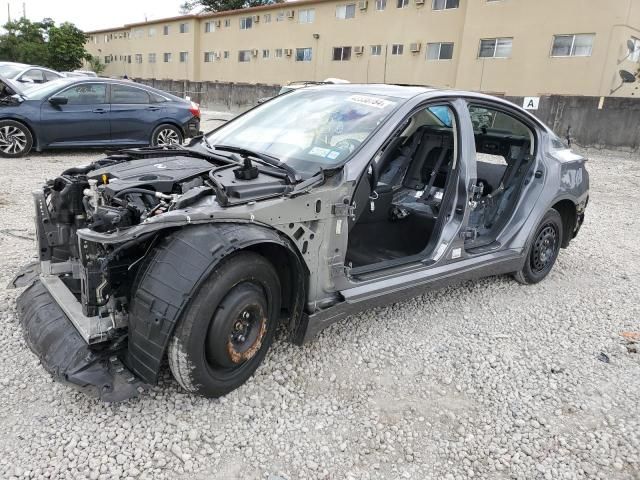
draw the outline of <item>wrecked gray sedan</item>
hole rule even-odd
[[[321,329],[353,313],[467,279],[508,273],[527,285],[541,280],[551,271],[561,247],[567,247],[580,228],[588,200],[588,178],[584,158],[571,152],[549,129],[529,113],[505,101],[480,94],[383,85],[337,85],[306,88],[274,98],[187,145],[123,150],[88,165],[66,170],[35,193],[39,261],[23,269],[13,284],[27,287],[17,302],[27,343],[54,377],[108,401],[122,400],[155,383],[166,359],[176,380],[187,391],[210,397],[221,396],[242,385],[262,362],[280,325],[297,345],[312,339]]]

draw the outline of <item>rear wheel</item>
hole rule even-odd
[[[0,123],[0,156],[12,158],[24,156],[29,153],[33,145],[33,138],[29,129],[23,124],[19,122],[11,120],[2,120]]]
[[[168,349],[169,364],[174,377],[188,391],[209,397],[222,396],[237,388],[250,378],[262,361],[273,340],[280,308],[280,282],[274,267],[265,258],[252,252],[243,252],[229,258],[213,271],[209,278],[205,281],[181,317]]]
[[[184,139],[182,132],[176,126],[168,124],[162,124],[156,128],[152,134],[151,145],[156,146],[166,146],[171,145],[182,144]]]
[[[519,282],[525,284],[532,284],[540,282],[548,275],[556,261],[562,243],[563,233],[562,219],[559,213],[554,209],[550,209],[545,215],[539,225],[529,249],[527,260],[522,269],[514,274],[515,279]]]

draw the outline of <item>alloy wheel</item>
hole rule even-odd
[[[180,143],[180,137],[178,133],[174,130],[169,128],[165,128],[158,133],[156,141],[156,145],[161,146],[175,145]]]
[[[27,138],[23,130],[17,127],[8,125],[0,128],[0,149],[3,153],[13,155],[18,154],[24,150],[27,144]]]

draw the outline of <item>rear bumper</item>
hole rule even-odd
[[[126,351],[126,335],[119,344],[115,342],[89,346],[38,277],[31,284],[17,299],[17,307],[19,319],[27,345],[39,359],[45,370],[51,374],[54,380],[73,386],[84,393],[108,402],[117,402],[136,396],[148,387],[125,368],[119,359]]]
[[[194,137],[201,134],[200,127],[200,118],[194,116],[193,118],[186,123],[183,127],[185,133],[185,137],[188,138]]]

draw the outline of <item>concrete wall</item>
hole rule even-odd
[[[640,98],[569,96],[554,95],[541,97],[538,111],[531,111],[564,139],[569,132],[574,142],[583,147],[609,148],[636,151],[640,150]],[[140,82],[181,97],[189,96],[204,108],[214,110],[228,110],[239,112],[256,105],[259,99],[276,95],[280,89],[279,85],[215,82],[201,82],[162,80],[136,80]],[[505,97],[516,105],[522,106],[524,97]]]
[[[188,96],[204,108],[214,110],[226,110],[239,111],[254,106],[260,98],[276,96],[280,89],[279,85],[252,84],[246,83],[208,82],[195,82],[183,80],[177,81],[170,80],[136,79],[136,81],[173,94],[182,97]]]
[[[573,141],[579,145],[585,147],[620,149],[632,151],[640,151],[640,98],[628,98],[604,97],[601,109],[600,107],[601,97],[559,96],[547,96],[540,99],[539,109],[531,112],[551,127],[559,137],[565,138],[569,132]],[[519,106],[523,106],[523,97],[505,97]]]

